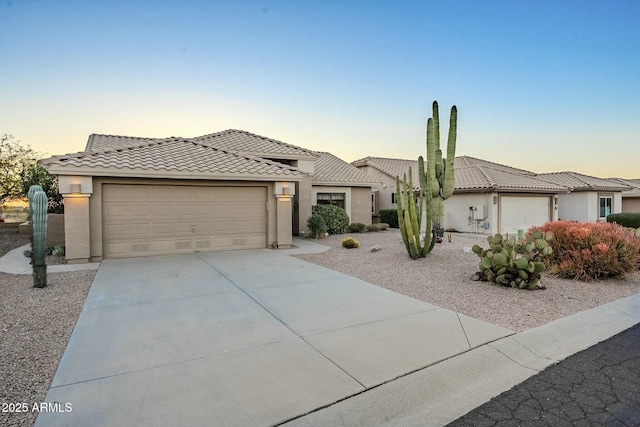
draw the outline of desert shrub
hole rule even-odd
[[[486,237],[490,247],[486,250],[477,245],[472,246],[472,251],[480,257],[479,270],[471,279],[493,282],[503,286],[509,286],[520,289],[539,289],[544,287],[540,282],[541,273],[545,270],[544,258],[552,254],[553,250],[549,243],[554,237],[553,233],[537,230],[525,238],[518,239],[514,236],[503,236],[499,234]]]
[[[348,228],[350,232],[362,232],[366,229],[366,225],[362,223],[351,223]]]
[[[376,224],[379,230],[383,231],[388,229],[390,226],[389,224],[384,222],[379,222],[381,223]]]
[[[312,214],[307,221],[307,226],[310,232],[310,236],[314,238],[323,238],[327,230],[327,225],[324,219],[321,215],[317,214]]]
[[[616,223],[624,227],[628,227],[636,229],[640,227],[640,213],[619,213],[617,214],[611,214],[607,216],[606,220],[610,223]]]
[[[312,207],[312,214],[319,214],[324,220],[326,224],[328,233],[333,234],[343,234],[349,225],[349,218],[345,210],[337,205],[316,205]]]
[[[345,248],[349,249],[354,248],[358,248],[359,246],[359,242],[351,237],[347,237],[341,241],[342,246]]]
[[[379,221],[382,223],[386,223],[392,228],[399,228],[398,218],[398,214],[397,209],[381,209],[379,212]]]
[[[366,226],[366,229],[369,231],[381,231],[385,230],[389,228],[389,224],[385,223],[379,223],[375,224],[370,224]]]
[[[577,280],[590,281],[620,275],[637,270],[640,254],[640,240],[630,231],[617,224],[611,223],[584,223],[568,221],[556,221],[547,223],[541,227],[533,227],[529,233],[537,229],[544,231],[551,231],[554,235],[554,252],[545,261],[549,268],[549,272],[563,278],[573,278]]]

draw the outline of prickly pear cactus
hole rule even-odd
[[[520,289],[542,289],[546,288],[540,282],[541,273],[545,270],[544,257],[552,254],[553,250],[549,243],[553,238],[553,233],[537,230],[525,238],[521,233],[518,239],[513,236],[497,234],[487,238],[489,249],[484,249],[477,245],[472,246],[472,251],[480,257],[479,271],[472,276],[472,280],[480,280],[494,282],[503,286],[509,286]]]
[[[40,189],[39,191],[35,190],[32,192],[30,187],[29,194],[29,209],[31,217],[32,251],[32,258],[34,282],[34,287],[46,287],[46,265],[45,261],[46,251],[47,219],[47,206],[48,202],[46,194]]]

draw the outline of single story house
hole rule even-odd
[[[467,156],[459,156],[454,160],[455,180],[454,194],[445,203],[444,228],[465,232],[504,233],[516,233],[518,229],[526,229],[558,218],[558,195],[570,191],[567,187],[538,178],[535,173]],[[395,176],[402,176],[412,167],[414,185],[417,181],[417,161],[374,157],[367,157],[351,163],[383,183],[373,190],[380,209],[397,209]]]
[[[93,261],[110,258],[273,247],[290,248],[293,235],[304,231],[313,204],[326,202],[340,204],[350,215],[352,221],[370,223],[370,189],[377,182],[349,164],[327,153],[320,153],[262,136],[239,130],[227,130],[193,138],[144,138],[94,134],[89,137],[85,151],[43,159],[39,163],[51,173],[58,176],[60,193],[64,196],[66,257],[69,263]]]
[[[631,187],[622,183],[574,172],[538,173],[539,178],[544,179],[559,185],[563,185],[570,188],[571,192],[559,195],[559,201],[558,218],[562,219],[586,222],[606,221],[607,215],[622,212],[622,192],[630,189]]]
[[[622,201],[621,206],[621,213],[640,213],[640,179],[632,180],[623,179],[619,178],[611,178],[608,180],[625,185],[630,188],[621,192],[621,197]]]

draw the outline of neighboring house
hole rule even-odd
[[[346,210],[351,222],[370,224],[372,216],[371,208],[372,204],[372,187],[380,185],[378,181],[352,165],[327,152],[317,152],[319,157],[315,164],[315,172],[312,178],[312,194],[311,201],[312,205],[321,204],[331,204],[339,206]]]
[[[65,241],[67,262],[84,262],[109,258],[274,247],[286,248],[292,244],[292,235],[304,230],[313,205],[325,194],[344,194],[343,206],[357,222],[370,223],[370,192],[374,181],[355,168],[327,153],[320,153],[243,131],[229,130],[193,138],[141,138],[91,134],[83,152],[52,157],[39,161],[49,172],[59,177],[59,188],[65,202]]]
[[[618,178],[612,178],[608,180],[628,186],[630,189],[621,192],[622,204],[621,213],[640,213],[640,179],[633,180],[629,180]]]
[[[573,172],[558,172],[556,173],[545,173],[537,175],[540,179],[544,179],[559,185],[563,185],[571,189],[570,193],[559,195],[559,204],[558,215],[559,219],[571,220],[585,222],[605,221],[608,214],[622,212],[622,192],[632,188],[622,183]]]
[[[454,164],[455,176],[455,190],[453,196],[445,202],[444,228],[465,232],[508,233],[516,233],[518,229],[526,229],[534,225],[541,225],[546,222],[557,219],[557,195],[568,191],[567,187],[538,178],[531,172],[467,156],[456,157]],[[380,209],[397,209],[395,177],[404,175],[411,165],[414,185],[417,185],[417,161],[371,157],[367,157],[351,163],[383,183],[377,190]]]

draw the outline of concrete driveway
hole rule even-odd
[[[45,401],[71,404],[71,411],[41,413],[35,426],[199,426],[258,426],[277,425],[512,333],[507,330],[428,304],[272,250],[198,254],[103,261]]]

